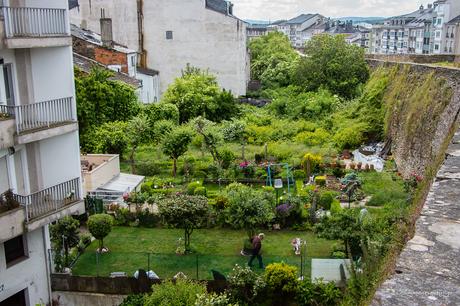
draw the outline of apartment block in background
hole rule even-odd
[[[68,18],[68,2],[64,0],[9,0],[3,1],[0,22],[0,144],[0,305],[47,305],[51,303],[50,273],[51,267],[50,249],[49,224],[67,215],[84,213],[85,208],[82,199],[78,131],[72,59],[72,43]]]

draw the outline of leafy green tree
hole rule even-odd
[[[358,95],[360,86],[368,80],[369,76],[369,70],[364,57],[364,50],[358,46],[347,44],[343,35],[338,35],[334,36],[325,34],[315,36],[306,43],[305,50],[306,56],[302,58],[296,71],[294,79],[295,83],[303,88],[307,91],[315,91],[322,87],[326,88],[332,92],[346,98],[352,98]]]
[[[179,194],[159,201],[158,206],[160,216],[162,217],[167,224],[175,227],[184,229],[184,246],[186,251],[190,251],[190,237],[194,229],[203,226],[207,221],[209,214],[209,205],[206,197],[202,196],[197,196],[183,195]]]
[[[75,68],[75,82],[77,102],[77,112],[79,123],[81,144],[84,150],[87,144],[86,137],[93,128],[108,122],[119,121],[127,121],[138,114],[140,107],[134,88],[119,81],[114,81],[110,79],[113,75],[113,72],[98,67],[94,67],[91,72],[87,74]]]
[[[99,241],[99,251],[102,251],[104,247],[103,239],[111,232],[113,223],[113,219],[110,215],[106,214],[96,214],[90,216],[87,223],[88,229],[91,234]]]
[[[203,137],[204,144],[208,150],[212,157],[215,163],[220,167],[222,163],[220,153],[218,149],[222,141],[222,137],[220,133],[216,128],[215,123],[207,120],[201,117],[198,117],[192,122],[196,132]]]
[[[176,177],[177,171],[177,159],[187,152],[190,143],[192,139],[192,135],[191,131],[187,128],[182,127],[178,127],[167,135],[164,139],[162,145],[163,153],[169,157],[173,160],[173,169],[172,173],[174,177]]]
[[[234,99],[231,93],[225,91],[221,91],[216,80],[215,76],[196,68],[192,68],[188,66],[187,70],[183,73],[182,77],[178,78],[169,86],[162,99],[162,103],[167,103],[176,105],[179,110],[179,123],[187,122],[195,117],[202,116],[210,120],[218,122],[222,120],[229,119],[237,113],[237,107]]]
[[[128,123],[126,131],[129,144],[130,148],[130,154],[131,172],[135,175],[135,154],[138,147],[143,144],[147,144],[150,140],[150,132],[147,118],[143,115],[139,115],[130,120]]]
[[[358,213],[354,210],[348,209],[321,220],[321,222],[316,225],[316,230],[319,236],[319,237],[334,240],[341,240],[344,244],[348,256],[356,257],[362,255],[361,244],[361,239],[367,235],[371,235],[363,232],[363,228],[359,218]]]
[[[258,227],[267,225],[274,217],[271,201],[261,192],[244,185],[235,183],[230,185],[226,188],[227,197],[229,201],[228,206],[225,210],[226,222],[236,229],[242,229],[246,230],[249,240],[253,237]]]
[[[78,220],[75,219],[71,216],[65,216],[54,224],[50,225],[50,232],[51,240],[53,244],[55,250],[64,250],[64,267],[68,267],[70,263],[69,260],[69,250],[74,247],[79,243],[79,228],[80,224]]]
[[[252,40],[249,47],[251,52],[251,68],[252,78],[256,80],[260,80],[264,88],[288,86],[291,83],[293,74],[298,63],[299,55],[292,47],[290,41],[284,34],[277,32],[272,32],[265,36]]]
[[[86,137],[86,149],[84,152],[98,153],[109,154],[118,154],[122,156],[128,147],[128,138],[127,136],[128,122],[116,121],[114,122],[107,122],[96,128],[90,133]]]

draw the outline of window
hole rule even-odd
[[[442,24],[442,18],[438,18],[437,20],[437,24],[440,25]]]
[[[435,50],[439,50],[439,45],[437,44],[435,44],[434,48]]]
[[[21,261],[26,258],[27,258],[25,244],[25,237],[21,235],[22,236],[19,236],[4,242],[4,248],[5,256],[7,267],[9,267]]]
[[[436,31],[436,35],[435,33],[436,37],[436,38],[440,38],[441,36],[441,32],[440,31]]]
[[[0,306],[8,306],[12,305],[21,306],[25,306],[27,305],[26,301],[27,289],[25,289],[4,300],[0,302]]]
[[[173,38],[173,31],[166,31],[166,39],[168,40],[172,40]]]

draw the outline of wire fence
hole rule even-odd
[[[180,272],[184,273],[189,279],[205,280],[209,280],[213,279],[213,271],[216,271],[225,276],[229,274],[236,265],[246,267],[251,256],[236,255],[232,256],[215,254],[193,254],[181,255],[138,252],[109,252],[104,254],[100,254],[94,251],[87,251],[80,256],[72,268],[72,274],[82,276],[100,276],[106,277],[112,274],[133,276],[136,271],[140,269],[147,271],[152,271],[162,279],[170,279]],[[262,259],[265,266],[271,263],[283,262],[296,267],[299,277],[304,277],[309,278],[311,273],[311,258],[307,257],[302,254],[297,256],[278,256],[270,254],[266,255],[262,254]],[[260,268],[257,258],[253,262],[253,270],[261,274],[264,270]]]

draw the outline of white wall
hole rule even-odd
[[[42,176],[43,188],[47,188],[81,176],[80,167],[80,161],[78,137],[78,131],[40,141],[40,163]]]
[[[221,87],[231,91],[236,95],[241,95],[246,93],[247,78],[248,74],[247,60],[248,56],[246,43],[247,39],[246,24],[239,20],[205,8],[203,0],[190,0],[185,2],[181,0],[159,0],[157,1],[145,1],[144,5],[145,27],[145,46],[148,51],[148,66],[159,71],[161,82],[160,86],[162,94],[175,79],[180,76],[187,63],[203,69],[207,69],[216,76]],[[166,31],[173,31],[173,40],[166,40]]]
[[[57,47],[53,48],[35,48],[30,51],[31,56],[32,74],[35,102],[38,102],[61,98],[70,97],[74,95],[73,88],[73,68],[71,64],[72,60],[72,52],[71,47]]]
[[[158,102],[160,98],[160,79],[158,75],[153,76],[139,73],[137,73],[136,78],[142,81],[142,87],[137,90],[138,95],[141,102],[146,103]]]
[[[131,49],[138,51],[139,47],[138,39],[137,6],[136,0],[79,0],[80,7],[70,10],[70,22],[83,28],[91,30],[97,33],[100,33],[100,27],[101,9],[105,9],[105,18],[112,18],[113,34],[113,38],[116,42],[129,47]],[[152,0],[144,0],[144,2],[156,2]]]
[[[249,57],[246,44],[247,39],[246,24],[237,19],[205,8],[205,0],[144,0],[144,46],[147,51],[147,67],[160,71],[160,86],[162,94],[171,82],[180,75],[187,63],[203,69],[207,69],[216,76],[221,87],[231,91],[236,95],[246,94],[246,87],[249,76]],[[105,8],[106,16],[113,19],[113,32],[114,40],[132,49],[138,50],[137,6],[135,0],[91,0],[91,9],[89,9],[89,0],[80,0],[80,11],[74,8],[71,12],[71,22],[97,32],[100,32],[99,18],[101,8]],[[173,40],[166,40],[165,32],[169,30],[173,31]]]
[[[47,260],[45,254],[44,238],[42,228],[27,233],[27,246],[29,258],[9,268],[6,267],[3,243],[0,244],[0,290],[0,301],[5,299],[24,289],[28,288],[29,299],[30,305],[34,305],[43,303],[45,304],[49,302],[49,298],[47,274]]]

